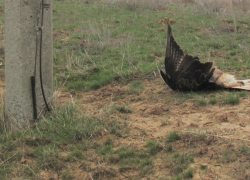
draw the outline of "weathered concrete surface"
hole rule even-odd
[[[33,119],[33,107],[31,85],[31,76],[34,76],[36,45],[36,38],[37,32],[36,28],[38,17],[41,12],[41,0],[5,0],[5,80],[6,86],[5,109],[6,118],[10,128],[24,129],[30,126]],[[52,40],[52,6],[44,10],[43,40],[42,57],[42,74],[45,93],[47,101],[51,102],[53,94],[53,73]],[[45,104],[41,92],[39,74],[39,45],[40,41],[38,39],[38,51],[36,71],[36,83],[37,105],[37,111],[40,116],[46,112]],[[44,0],[44,3],[51,4],[51,0]],[[41,21],[41,15],[40,16],[39,25]]]

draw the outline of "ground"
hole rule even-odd
[[[0,70],[0,179],[60,179],[64,180],[79,179],[94,180],[147,179],[203,179],[237,179],[241,180],[250,179],[250,127],[249,122],[250,104],[248,91],[233,91],[227,90],[188,92],[176,92],[170,89],[160,77],[159,70],[164,68],[164,61],[167,33],[167,23],[170,23],[175,39],[185,52],[199,57],[202,62],[211,61],[223,71],[234,75],[239,79],[249,79],[250,60],[249,43],[250,28],[249,11],[250,3],[246,0],[228,2],[223,0],[196,1],[184,0],[173,1],[161,0],[114,0],[53,0],[54,97],[55,97],[53,110],[24,131],[7,131],[4,115],[4,93],[5,89],[4,76],[4,1],[0,0]]]
[[[183,102],[176,102],[171,100],[175,93],[170,88],[166,88],[165,84],[161,78],[143,80],[144,91],[135,93],[128,93],[130,88],[129,85],[116,83],[111,84],[95,91],[77,93],[73,95],[68,92],[59,92],[58,100],[61,104],[65,102],[72,103],[77,103],[80,108],[84,109],[90,114],[99,118],[103,116],[104,112],[114,106],[125,107],[133,112],[129,113],[116,111],[109,118],[124,119],[128,125],[130,133],[121,137],[115,141],[116,146],[121,146],[141,148],[150,140],[155,140],[160,141],[165,139],[166,135],[174,131],[179,132],[185,136],[182,143],[175,145],[174,149],[182,149],[181,153],[190,153],[196,155],[192,167],[196,169],[193,179],[235,179],[235,177],[245,178],[249,176],[250,171],[242,172],[241,167],[248,163],[248,158],[244,157],[237,158],[233,157],[229,157],[229,164],[221,161],[221,153],[229,151],[231,156],[235,156],[233,148],[237,148],[237,144],[250,144],[249,135],[249,121],[250,103],[248,98],[243,99],[240,104],[236,106],[228,105],[229,106],[215,105],[202,106],[195,104],[195,100],[190,100]],[[164,166],[160,157],[155,162],[155,174],[149,177],[154,179],[167,177],[168,172]],[[204,134],[208,137],[201,144],[200,140],[192,139],[191,134]],[[206,173],[198,168],[202,165],[207,166]],[[127,178],[133,178],[133,173],[127,175]],[[125,179],[121,176],[113,179]]]
[[[139,151],[143,150],[147,146],[147,142],[152,141],[159,143],[161,147],[157,154],[153,156],[153,163],[150,169],[154,172],[144,173],[133,165],[128,164],[124,166],[106,160],[113,155],[98,153],[97,154],[90,136],[91,148],[84,151],[85,160],[79,160],[82,158],[68,158],[71,153],[69,143],[59,145],[60,151],[58,159],[64,163],[59,163],[60,166],[67,167],[69,176],[63,174],[64,170],[57,171],[53,168],[49,167],[35,175],[41,179],[69,179],[73,178],[78,179],[169,179],[171,173],[174,177],[176,172],[172,170],[177,164],[173,159],[178,153],[182,156],[186,156],[191,155],[195,159],[188,167],[193,169],[192,174],[193,179],[249,179],[250,176],[248,152],[249,154],[248,144],[250,143],[249,128],[249,119],[250,105],[249,98],[242,99],[239,105],[235,106],[231,105],[198,105],[193,99],[181,101],[172,99],[177,93],[178,97],[184,93],[179,92],[175,92],[168,88],[161,78],[155,77],[156,78],[144,79],[142,82],[144,88],[136,91],[131,88],[131,84],[114,82],[97,90],[86,92],[67,92],[63,88],[55,92],[56,99],[56,103],[63,104],[71,104],[75,105],[90,116],[100,119],[118,119],[126,124],[126,132],[115,133],[105,130],[98,137],[92,139],[96,144],[105,145],[108,139],[112,138],[113,149],[116,150],[122,147],[137,149]],[[51,143],[50,140],[43,140],[38,138],[26,137],[26,145],[12,151],[17,151],[13,156],[19,151],[25,153],[18,162],[27,167],[37,161],[37,156],[32,152],[36,151],[34,146],[29,144],[37,143],[45,145]],[[168,150],[170,142],[166,138],[172,132],[179,132],[179,139],[173,140],[171,144],[171,151]],[[4,82],[1,81],[1,96],[4,92]],[[3,160],[1,164],[7,163]]]

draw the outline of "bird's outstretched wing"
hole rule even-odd
[[[171,28],[169,24],[168,27],[168,34],[166,51],[165,62],[165,68],[166,74],[162,71],[160,71],[162,77],[166,83],[167,84],[168,84],[171,89],[176,90],[197,90],[201,87],[206,83],[207,83],[212,76],[214,71],[213,64],[212,62],[201,63],[198,57],[194,57],[188,54],[184,55],[183,51],[180,47],[176,42],[171,31]]]

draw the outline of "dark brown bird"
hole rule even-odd
[[[173,36],[170,25],[168,25],[168,34],[166,51],[165,62],[165,68],[166,74],[161,70],[160,72],[163,79],[170,88],[174,90],[184,91],[197,90],[216,88],[220,87],[223,88],[230,88],[237,89],[250,90],[250,80],[236,80],[234,76],[223,72],[214,66],[212,62],[201,63],[198,57],[194,57],[188,54],[184,55],[183,51],[180,47],[176,42]]]

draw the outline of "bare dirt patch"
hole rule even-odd
[[[129,135],[123,136],[117,139],[117,144],[133,147],[142,148],[147,140],[159,140],[164,139],[170,132],[177,131],[187,136],[182,138],[182,142],[175,144],[173,148],[182,152],[183,154],[190,153],[195,155],[195,163],[191,166],[195,167],[194,179],[212,179],[216,178],[229,179],[239,178],[241,179],[248,178],[249,170],[241,166],[247,166],[247,162],[238,150],[241,144],[250,144],[250,129],[249,120],[250,105],[249,98],[242,99],[240,104],[236,106],[222,105],[215,105],[199,106],[192,100],[181,102],[173,100],[173,92],[170,88],[166,88],[166,84],[159,78],[150,80],[147,79],[143,81],[144,89],[142,92],[134,93],[130,93],[128,84],[123,84],[113,83],[98,90],[86,92],[79,92],[74,95],[69,95],[71,94],[63,91],[63,95],[58,97],[59,102],[68,102],[73,101],[90,114],[99,118],[107,116],[107,111],[111,112],[109,118],[123,119],[127,123],[130,130]],[[155,173],[148,176],[154,178],[163,178],[170,169],[164,165],[165,163],[160,159],[156,161]],[[132,113],[125,113],[113,108],[120,106],[126,107],[132,110]],[[207,138],[201,140],[196,140],[190,134],[194,135],[205,133]],[[206,171],[201,170],[199,166],[207,166]],[[132,178],[132,176],[129,172],[126,176]],[[126,179],[123,175],[117,179]],[[224,152],[230,154],[228,157]]]

